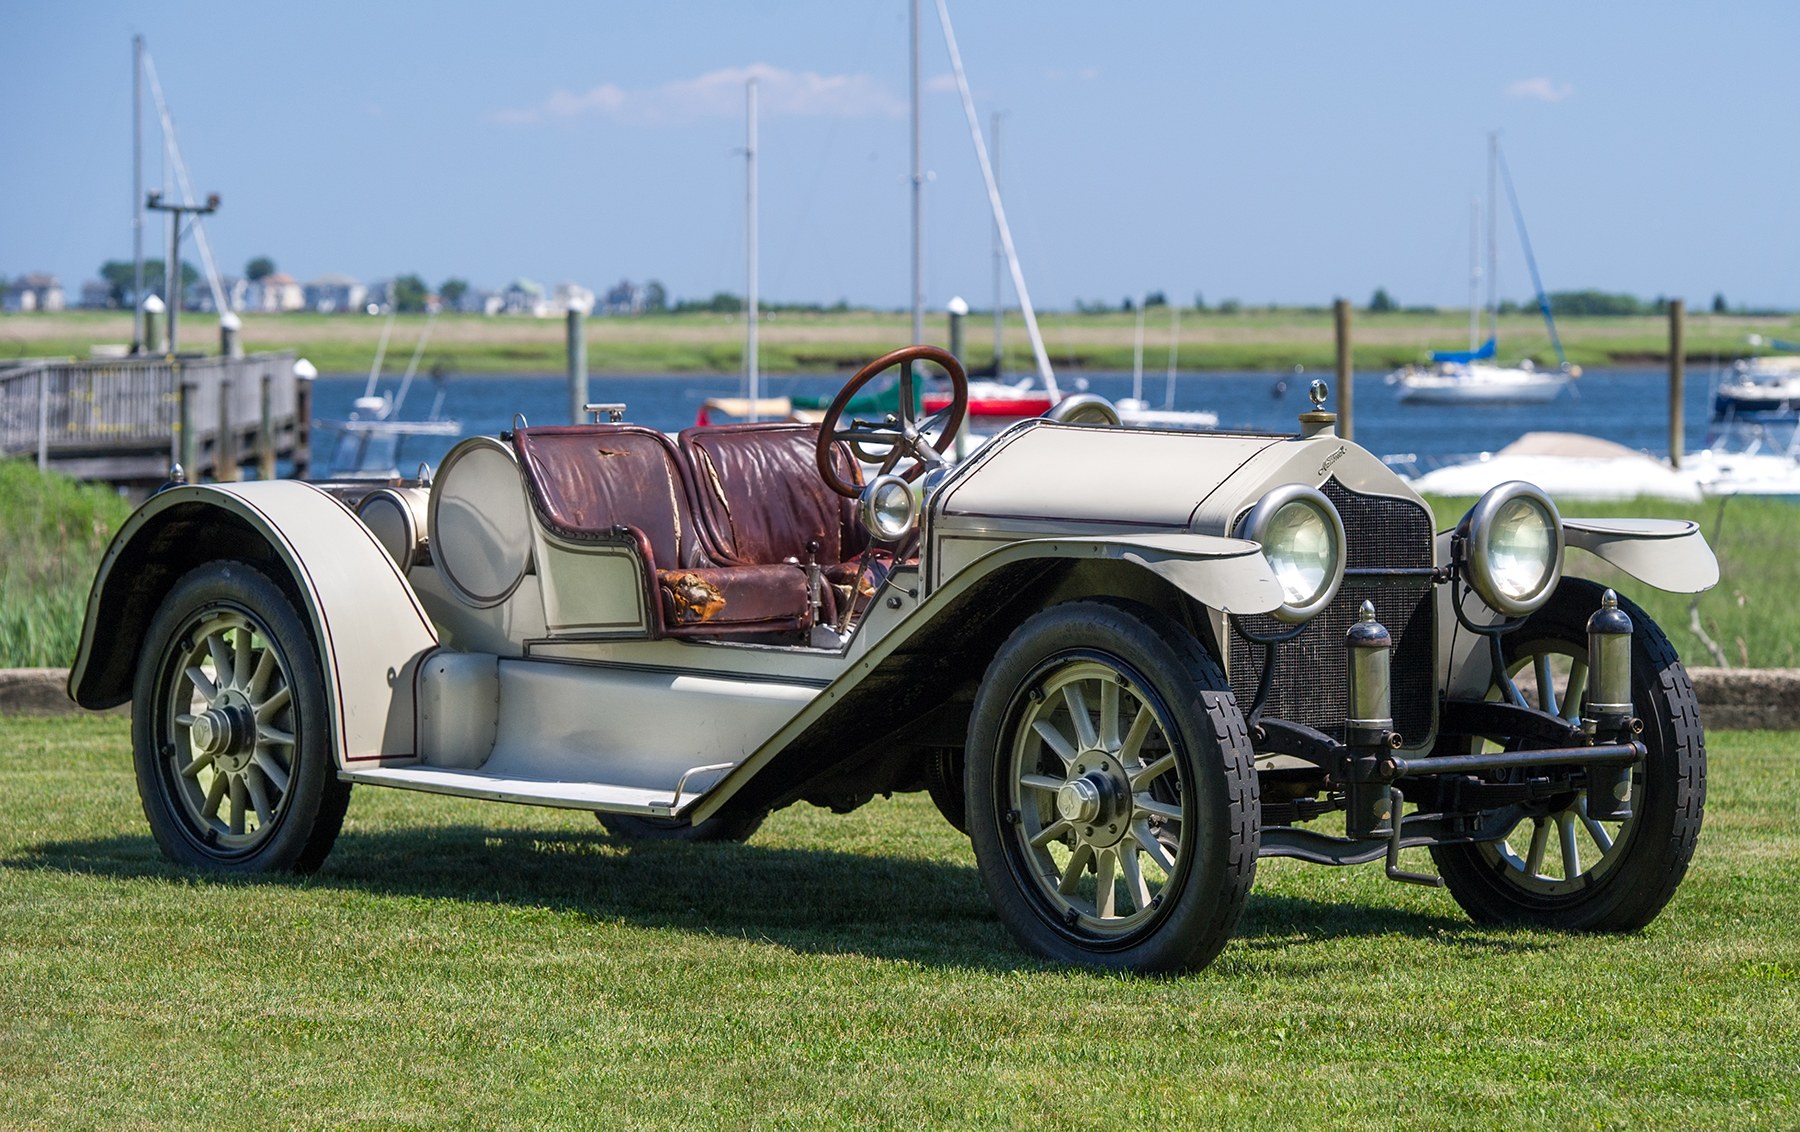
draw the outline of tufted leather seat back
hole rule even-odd
[[[868,541],[855,515],[855,503],[832,492],[822,481],[816,465],[817,425],[781,422],[692,427],[679,434],[679,446],[688,463],[695,488],[701,530],[709,553],[721,563],[770,564],[790,560],[807,562],[816,544],[817,562],[830,566],[858,556]],[[860,468],[845,446],[837,445],[835,453],[841,477],[860,483]]]
[[[514,444],[542,522],[558,535],[577,543],[609,537],[617,526],[629,526],[642,533],[658,569],[707,564],[707,560],[698,538],[681,461],[673,444],[660,432],[632,425],[574,425],[520,429],[514,433]]]

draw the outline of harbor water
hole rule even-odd
[[[1355,380],[1355,441],[1377,454],[1412,456],[1421,468],[1504,446],[1530,430],[1584,433],[1663,457],[1668,453],[1667,373],[1661,368],[1590,369],[1555,401],[1544,406],[1405,405],[1382,373],[1359,373]],[[1176,375],[1174,407],[1217,412],[1221,428],[1292,433],[1298,413],[1308,408],[1306,389],[1316,374],[1185,372]],[[568,389],[563,378],[459,375],[447,381],[442,414],[460,421],[464,435],[495,434],[511,427],[516,414],[533,424],[567,424]],[[595,376],[590,379],[589,400],[626,403],[628,420],[670,433],[692,425],[706,398],[740,395],[738,375]],[[1692,451],[1708,443],[1712,378],[1708,372],[1689,371],[1685,392],[1685,449]],[[315,384],[314,415],[320,420],[343,419],[365,387],[366,376],[322,376]],[[828,395],[840,388],[845,376],[764,374],[763,396]],[[1099,372],[1059,376],[1066,392],[1081,387],[1115,400],[1132,395],[1131,374]],[[436,465],[456,440],[448,437],[414,437],[404,442],[399,466],[409,474],[419,461]],[[416,381],[401,417],[420,417],[429,410],[435,393],[430,381]],[[1160,408],[1165,398],[1166,373],[1144,379],[1145,400]],[[315,466],[324,468],[332,437],[321,431],[314,435]]]

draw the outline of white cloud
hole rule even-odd
[[[649,88],[630,89],[608,82],[578,93],[558,89],[535,107],[501,110],[488,115],[489,120],[508,125],[527,125],[596,115],[631,124],[666,125],[711,118],[736,118],[744,115],[746,82],[757,79],[759,111],[766,116],[862,118],[871,117],[900,118],[908,111],[905,103],[868,75],[823,75],[811,71],[795,72],[759,63],[744,67],[727,68]]]
[[[1560,102],[1572,96],[1574,92],[1573,85],[1565,82],[1560,83],[1550,78],[1539,76],[1515,81],[1506,88],[1505,95],[1512,99],[1530,100],[1552,103]]]

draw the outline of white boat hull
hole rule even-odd
[[[1405,403],[1428,404],[1542,404],[1555,399],[1573,378],[1564,373],[1491,366],[1473,365],[1429,372],[1401,372],[1393,378],[1400,387],[1399,399]]]

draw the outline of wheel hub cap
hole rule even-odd
[[[1060,816],[1066,820],[1079,823],[1091,822],[1100,814],[1102,799],[1101,788],[1090,778],[1080,778],[1065,783],[1060,789],[1057,796],[1057,807]]]
[[[1111,753],[1096,749],[1081,752],[1072,771],[1072,777],[1058,789],[1056,803],[1059,815],[1074,826],[1077,840],[1099,848],[1114,846],[1129,834],[1132,817],[1130,778],[1123,765]]]

